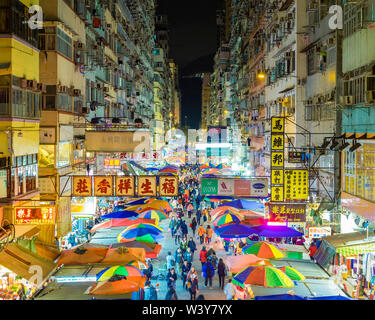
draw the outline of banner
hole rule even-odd
[[[201,194],[206,195],[212,195],[229,196],[263,198],[268,197],[268,179],[266,178],[245,179],[215,178],[201,178]]]
[[[234,180],[228,179],[219,179],[218,182],[218,195],[228,196],[233,195],[234,195]]]
[[[23,207],[15,208],[16,216],[16,224],[55,224],[55,219],[56,209],[53,205],[52,207],[37,207],[29,208]]]
[[[294,222],[306,222],[306,204],[299,204],[281,203],[277,204],[269,203],[269,220],[275,222],[283,221]]]
[[[236,197],[237,196],[250,196],[251,192],[251,181],[249,180],[235,180],[234,185],[234,189]]]
[[[218,180],[216,179],[201,179],[201,194],[206,195],[218,195]]]

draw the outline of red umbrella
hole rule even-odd
[[[156,220],[152,219],[145,219],[141,218],[135,219],[124,218],[122,219],[112,219],[94,226],[89,232],[93,232],[99,229],[106,229],[116,227],[123,227],[132,225],[140,223],[149,223],[154,224]]]

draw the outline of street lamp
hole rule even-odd
[[[266,77],[266,74],[264,72],[260,72],[257,74],[257,78],[262,80],[263,79],[267,78]]]

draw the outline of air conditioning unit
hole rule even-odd
[[[76,97],[81,95],[81,90],[79,89],[74,89],[73,91],[73,95],[76,96]]]
[[[76,42],[76,48],[82,51],[86,50],[86,47],[84,43],[80,42]]]
[[[375,91],[373,90],[369,91],[367,91],[366,94],[366,98],[367,102],[374,102],[375,100]]]
[[[33,89],[34,85],[34,80],[27,80],[27,83],[26,88],[29,89]]]
[[[343,96],[343,104],[347,106],[353,105],[353,96]]]
[[[104,87],[104,92],[107,93],[110,91],[109,87]]]

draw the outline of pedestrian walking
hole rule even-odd
[[[191,300],[196,300],[196,295],[199,291],[198,280],[195,274],[193,272],[188,280],[189,285],[190,299]]]
[[[185,254],[186,250],[188,246],[187,238],[186,237],[182,237],[180,244],[180,248],[183,254]]]
[[[212,265],[209,261],[205,261],[207,262],[203,265],[202,272],[203,272],[203,276],[205,279],[205,286],[207,287],[209,284],[209,288],[212,289],[212,280],[214,276],[215,272],[215,271]]]
[[[193,237],[190,237],[190,240],[188,242],[188,246],[193,254],[194,256],[194,252],[197,250],[196,243],[194,241]]]
[[[171,286],[169,286],[168,289],[165,299],[166,300],[178,300],[177,294],[175,289]]]
[[[224,289],[225,277],[227,274],[226,266],[222,258],[220,258],[219,261],[217,269],[218,271],[219,282],[219,286],[222,290]]]
[[[175,253],[175,257],[174,257],[176,262],[177,272],[180,273],[181,273],[181,267],[183,263],[183,252],[182,254],[181,248],[178,248]]]
[[[204,245],[201,251],[200,250],[200,255],[199,255],[202,266],[203,267],[207,260],[207,252],[205,247]]]
[[[167,257],[166,256],[167,269],[168,271],[175,266],[175,259],[172,255],[170,251],[169,250]]]
[[[203,225],[201,225],[198,230],[198,235],[200,238],[200,244],[203,244],[204,243],[205,233],[206,235],[206,230]]]
[[[175,243],[176,245],[179,244],[180,241],[182,237],[182,233],[181,224],[177,224],[176,226],[175,237]]]
[[[177,274],[176,273],[174,268],[171,268],[169,272],[168,271],[167,279],[167,283],[168,287],[172,286],[174,290],[175,289],[176,289]]]
[[[184,220],[183,220],[181,224],[182,237],[185,237],[183,236],[187,237],[188,232],[188,228]]]
[[[195,234],[197,226],[197,222],[196,217],[193,217],[191,224],[191,227],[192,231],[194,237],[195,235]]]
[[[315,242],[313,242],[310,244],[309,251],[309,255],[311,260],[314,261],[314,256],[317,250],[317,248]]]
[[[194,273],[195,274],[197,279],[198,279],[198,275],[196,271],[194,266],[191,266],[191,267],[187,275],[187,279],[189,279],[191,275],[192,274]]]
[[[213,234],[213,230],[208,224],[206,231],[207,244],[210,244],[211,242],[211,241]]]
[[[174,237],[175,227],[176,227],[177,221],[175,217],[173,216],[170,221],[169,225],[170,233],[171,231],[171,236]]]
[[[145,284],[144,291],[145,296],[144,300],[158,300],[157,297],[157,291],[154,286],[153,286],[149,280],[147,280]]]
[[[188,247],[184,255],[184,259],[187,260],[188,263],[192,264],[193,260],[193,251],[192,253],[190,247]]]
[[[187,289],[187,276],[190,270],[191,266],[191,264],[189,264],[187,260],[184,260],[184,262],[182,266],[182,274],[183,288]]]
[[[234,296],[235,298],[236,291],[235,287],[232,282],[232,279],[229,279],[227,284],[226,285],[224,289],[224,292],[226,296],[227,300],[233,300]]]
[[[189,220],[191,218],[191,214],[192,214],[194,208],[192,204],[191,203],[190,201],[187,207],[188,215]]]
[[[198,208],[196,214],[197,222],[199,226],[201,224],[201,220],[200,222],[202,216],[202,212],[201,212],[200,208]]]

